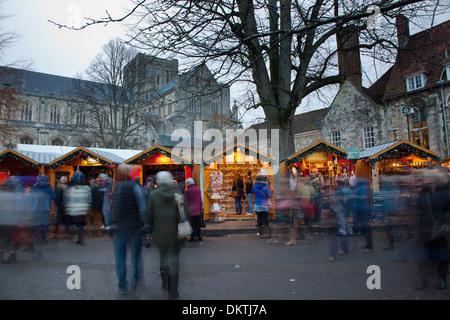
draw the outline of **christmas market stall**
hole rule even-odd
[[[304,177],[309,178],[314,169],[318,169],[319,176],[322,177],[322,213],[329,213],[329,206],[333,189],[333,178],[338,177],[342,177],[346,178],[351,176],[355,169],[353,162],[347,159],[347,151],[336,146],[324,140],[319,140],[314,143],[290,156],[280,163],[280,173],[282,177],[290,177],[299,178]]]
[[[101,173],[106,174],[113,178],[114,174],[114,168],[116,164],[123,163],[124,159],[116,154],[100,149],[77,147],[57,158],[49,163],[49,169],[45,172],[50,178],[53,187],[55,187],[57,182],[62,176],[66,176],[69,180],[73,175],[73,173],[79,170],[84,173],[88,182],[92,179],[96,179]]]
[[[205,219],[217,222],[223,221],[236,214],[235,198],[231,196],[231,190],[235,179],[238,175],[245,185],[246,178],[251,178],[254,182],[257,175],[261,175],[266,177],[272,192],[273,192],[274,181],[272,163],[273,159],[269,156],[262,153],[252,148],[239,143],[237,143],[222,152],[204,160],[203,183],[204,197],[203,195]],[[242,218],[248,217],[250,218],[254,217],[253,213],[247,213],[247,199],[242,199]],[[269,209],[269,218],[273,219],[275,215],[274,205],[271,205]],[[271,199],[270,204],[274,203]]]
[[[394,190],[399,196],[399,202],[410,205],[414,203],[417,195],[420,191],[422,187],[422,175],[423,171],[430,166],[438,163],[440,159],[438,154],[406,140],[400,140],[376,146],[363,150],[360,154],[360,160],[357,161],[358,167],[363,172],[369,172],[372,190],[374,216],[382,216],[382,205],[385,201],[386,195],[391,197]],[[357,176],[366,176],[361,174],[357,171]]]
[[[0,154],[0,184],[4,183],[11,177],[19,177],[22,182],[25,186],[30,187],[36,182],[36,178],[40,173],[44,173],[45,169],[44,170],[45,163],[40,163],[37,154],[30,155],[29,153],[25,154],[19,151],[11,149],[8,149],[1,153]]]
[[[194,167],[192,162],[186,158],[177,155],[167,148],[159,145],[155,145],[147,149],[124,161],[127,164],[139,166],[141,169],[140,175],[143,183],[146,183],[147,178],[152,177],[155,184],[156,182],[156,174],[160,171],[169,171],[177,182],[181,190],[184,190],[185,179],[192,177],[199,185],[200,173],[199,175],[198,166]]]

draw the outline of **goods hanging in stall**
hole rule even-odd
[[[160,171],[169,171],[177,182],[180,189],[184,191],[185,181],[186,179],[192,177],[196,182],[199,187],[200,176],[198,168],[194,169],[193,163],[187,159],[173,154],[171,150],[161,146],[155,145],[137,154],[133,157],[125,161],[126,164],[141,166],[141,180],[143,184],[146,182],[147,178],[152,177],[156,184],[156,174]]]
[[[401,140],[380,145],[363,150],[357,163],[361,171],[369,172],[372,189],[374,216],[382,216],[382,206],[387,194],[392,193],[393,188],[399,195],[399,203],[410,205],[415,203],[416,196],[422,187],[422,174],[424,169],[436,164],[439,160],[438,154],[418,145],[412,143],[406,140]]]
[[[310,177],[314,167],[318,169],[319,174],[322,178],[322,212],[328,214],[330,209],[329,205],[331,200],[333,185],[333,178],[338,177],[342,177],[346,178],[351,176],[354,171],[354,165],[352,161],[346,159],[347,155],[346,151],[324,140],[319,140],[314,143],[290,156],[280,163],[280,172],[282,177]]]
[[[205,219],[218,222],[222,221],[236,214],[235,200],[231,195],[231,190],[235,179],[238,175],[243,181],[245,187],[246,178],[250,178],[254,182],[257,175],[265,175],[273,193],[273,169],[271,165],[272,158],[250,147],[237,143],[223,152],[204,161],[204,205]],[[247,199],[242,199],[242,219],[247,213]],[[274,205],[269,208],[269,216],[274,218]],[[249,213],[247,216],[254,217],[253,213]],[[274,203],[271,199],[270,203]]]

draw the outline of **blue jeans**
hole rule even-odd
[[[237,197],[235,198],[236,210],[236,214],[241,214],[242,212],[242,206],[241,197]]]
[[[120,290],[127,290],[128,284],[126,273],[126,259],[127,249],[131,250],[130,251],[132,264],[134,271],[133,277],[136,282],[141,280],[142,276],[142,261],[141,257],[142,249],[142,233],[140,229],[135,229],[131,230],[120,230],[114,231],[114,236],[113,240],[116,265],[116,271],[118,278],[118,285]]]
[[[252,193],[248,193],[247,196],[247,200],[248,208],[247,212],[249,213],[253,213],[253,204],[252,206],[253,195]]]

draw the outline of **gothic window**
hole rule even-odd
[[[156,71],[156,85],[159,86],[161,85],[161,75],[160,68],[157,68]]]
[[[86,125],[86,116],[83,109],[82,108],[78,108],[76,112],[76,124],[79,125]]]
[[[23,144],[33,144],[34,140],[30,137],[29,136],[25,136],[21,138],[20,139],[20,143]]]
[[[62,146],[64,145],[64,141],[60,138],[55,138],[51,140],[51,145],[56,146]]]
[[[58,105],[53,105],[50,109],[50,123],[59,124],[60,124],[61,114],[61,113],[60,109]]]
[[[219,99],[216,98],[212,99],[211,104],[211,114],[215,114],[218,113],[218,100]]]
[[[166,85],[169,81],[170,83],[170,71],[169,70],[165,70],[166,80]]]
[[[199,111],[198,108],[198,99],[194,98],[191,98],[189,101],[188,110],[189,112],[193,112],[194,113]]]
[[[408,119],[412,125],[410,125],[411,130],[410,133],[410,140],[414,143],[428,149],[429,147],[428,124],[427,117],[428,119],[427,110],[424,100],[416,100],[411,103],[414,110],[414,114],[412,115],[412,119]]]
[[[107,115],[104,114],[100,116],[100,123],[101,129],[106,129],[110,127],[109,124],[109,123]]]
[[[27,101],[26,101],[22,104],[21,113],[21,120],[26,121],[32,121],[32,106],[31,102]]]

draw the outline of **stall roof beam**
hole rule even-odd
[[[321,139],[285,159],[286,165],[289,165],[301,161],[305,157],[315,152],[324,150],[338,155],[343,158],[346,158],[347,154],[346,150],[338,147],[326,141]]]

